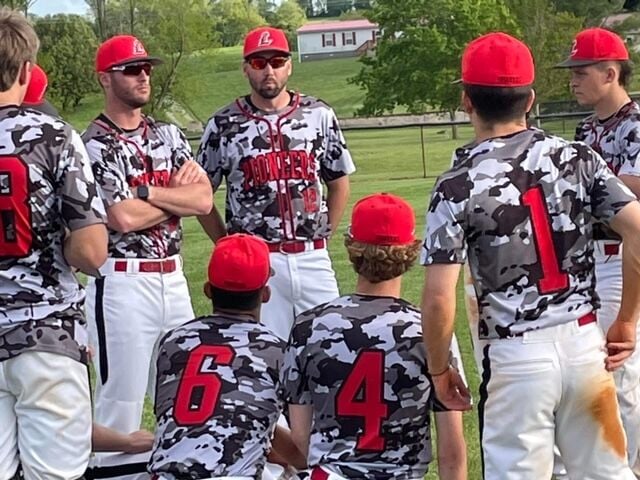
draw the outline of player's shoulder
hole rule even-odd
[[[44,132],[48,131],[57,135],[62,135],[70,137],[75,133],[77,133],[71,125],[60,117],[51,115],[27,106],[22,106],[12,111],[5,119],[15,122],[18,125],[23,125],[30,128],[39,128]]]
[[[300,92],[296,92],[295,94],[298,98],[298,106],[305,109],[314,110],[324,111],[329,112],[333,112],[333,108],[325,101],[317,97]]]

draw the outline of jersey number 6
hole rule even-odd
[[[363,432],[358,437],[356,448],[365,451],[380,452],[385,450],[385,440],[382,434],[382,421],[388,417],[388,407],[383,401],[384,377],[384,351],[376,349],[360,351],[352,368],[338,392],[336,398],[336,413],[338,417],[362,417],[364,422]]]
[[[529,189],[523,194],[521,198],[523,205],[529,207],[532,227],[535,245],[542,272],[542,277],[538,282],[538,289],[541,294],[549,294],[568,289],[569,281],[567,273],[560,270],[558,259],[553,241],[550,216],[546,204],[542,188],[537,186]]]
[[[176,423],[181,426],[201,425],[207,421],[214,413],[219,397],[221,385],[221,379],[217,373],[209,372],[201,372],[205,359],[210,358],[219,365],[230,365],[235,355],[235,351],[228,345],[200,345],[190,352],[184,372],[180,380],[174,405],[173,414]]]
[[[31,250],[32,242],[31,210],[29,203],[29,168],[18,156],[0,156],[0,257],[26,257]]]

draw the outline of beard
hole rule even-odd
[[[275,79],[268,87],[265,81],[259,82],[250,79],[250,84],[253,90],[260,96],[265,99],[270,100],[277,97],[283,90],[286,85],[284,82],[280,85]]]
[[[141,108],[148,104],[150,99],[150,92],[145,94],[137,93],[131,89],[127,89],[123,88],[116,83],[113,89],[115,96],[122,102],[126,105],[133,109]]]

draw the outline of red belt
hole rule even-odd
[[[177,267],[175,259],[167,259],[163,260],[132,260],[137,262],[138,266],[137,271],[143,273],[171,273],[175,271]],[[114,262],[114,271],[119,272],[127,272],[129,261],[127,260],[118,260]]]
[[[578,318],[577,322],[579,326],[584,326],[593,323],[597,321],[597,317],[595,313],[591,312],[587,314],[579,318]]]
[[[329,478],[329,474],[320,468],[319,467],[315,467],[312,471],[311,478],[311,480],[325,480]]]
[[[605,244],[604,247],[604,251],[605,255],[617,255],[619,252],[619,244]]]
[[[326,244],[325,239],[318,239],[311,241],[293,241],[273,243],[268,244],[270,252],[290,253],[290,254],[303,252],[307,250],[307,245],[312,246],[311,250],[315,250],[325,248]]]

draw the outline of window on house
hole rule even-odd
[[[354,32],[343,32],[342,35],[342,44],[345,45],[355,45],[356,41],[356,33]]]
[[[323,47],[332,47],[336,46],[336,42],[335,33],[323,33],[322,36],[322,43]]]

